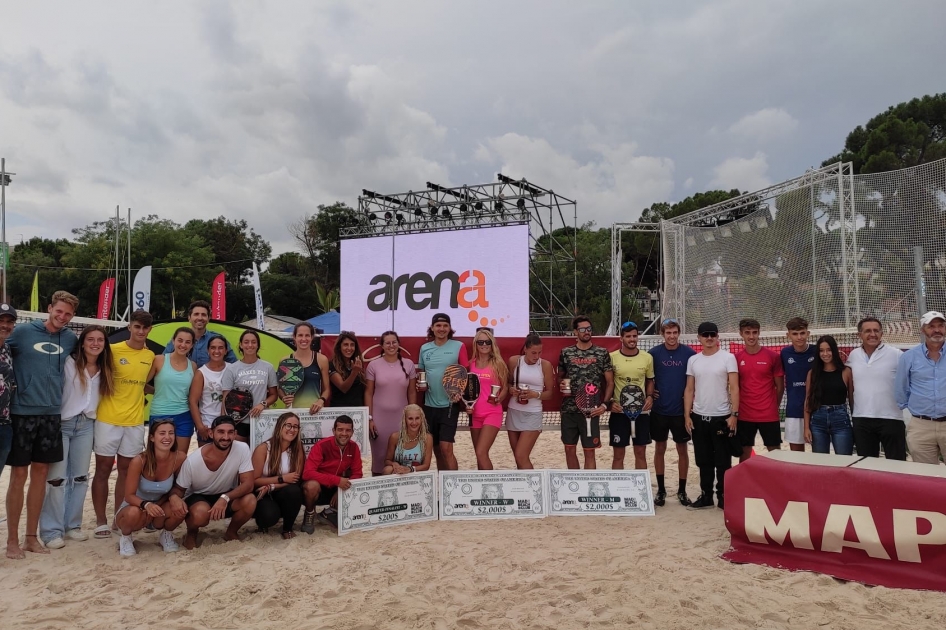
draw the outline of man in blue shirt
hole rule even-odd
[[[946,318],[941,312],[931,311],[923,315],[920,324],[926,341],[902,354],[899,360],[896,381],[896,397],[898,406],[902,409],[908,408],[913,417],[907,429],[907,441],[913,461],[938,465],[941,457],[946,456],[946,362],[941,361],[946,337]]]
[[[678,499],[684,507],[691,503],[686,492],[687,474],[689,467],[688,444],[690,435],[685,426],[683,403],[683,395],[686,385],[686,372],[688,359],[696,353],[691,347],[679,343],[680,327],[676,319],[665,319],[661,325],[661,333],[665,342],[649,350],[654,359],[655,398],[651,415],[651,436],[655,442],[654,465],[658,486],[655,505],[660,506],[665,505],[666,493],[664,477],[667,442],[672,432],[678,456]]]
[[[194,332],[195,338],[190,357],[199,368],[209,362],[208,343],[214,338],[223,336],[206,328],[210,318],[210,304],[202,300],[198,300],[191,303],[188,308],[188,320]],[[228,363],[236,363],[237,357],[227,343],[228,349],[224,359]],[[172,338],[165,348],[164,354],[171,354],[174,350],[174,343]]]

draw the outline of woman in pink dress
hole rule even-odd
[[[400,431],[401,419],[405,405],[416,403],[415,381],[416,377],[415,365],[411,360],[402,357],[399,337],[393,330],[381,334],[382,355],[369,363],[365,375],[366,380],[365,403],[369,410],[369,432],[372,457],[372,475],[383,475],[387,446],[391,435]]]
[[[501,355],[492,333],[489,329],[483,328],[477,331],[474,340],[474,357],[469,366],[469,373],[478,375],[480,383],[480,394],[473,407],[471,417],[471,436],[477,460],[478,470],[492,470],[493,466],[489,457],[489,452],[502,425],[503,415],[502,403],[508,391],[508,369]],[[492,396],[492,388],[495,384],[499,389],[496,396]]]

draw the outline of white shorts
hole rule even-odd
[[[785,417],[785,441],[791,444],[805,445],[804,422],[804,418],[799,418]]]
[[[117,426],[96,420],[94,427],[94,434],[93,451],[97,456],[113,457],[117,455],[128,458],[134,457],[141,453],[144,449],[146,430],[145,425],[125,426]]]

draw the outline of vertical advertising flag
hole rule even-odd
[[[150,265],[141,268],[136,275],[133,286],[133,304],[132,311],[139,310],[150,311],[150,303],[152,272],[152,268]]]
[[[212,284],[211,299],[211,318],[217,320],[226,321],[226,299],[225,276],[225,272],[221,272],[215,278]]]
[[[108,319],[114,295],[115,287],[115,278],[108,278],[101,284],[97,312],[98,319]]]
[[[30,304],[30,310],[34,312],[39,312],[39,300],[38,277],[38,270],[34,275],[34,280],[31,293]]]
[[[261,330],[265,330],[264,310],[258,269],[256,263],[253,261],[253,272],[251,281],[254,292],[256,308],[257,329]]]

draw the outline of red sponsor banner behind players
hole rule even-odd
[[[114,297],[115,285],[115,278],[108,278],[101,284],[97,311],[97,317],[100,319],[108,319]]]
[[[727,472],[725,519],[731,535],[731,549],[721,557],[737,563],[753,563],[784,569],[814,571],[853,581],[889,587],[946,591],[946,490],[944,478],[864,469],[781,462],[765,457],[754,457]]]
[[[221,272],[215,278],[212,284],[211,299],[211,312],[210,317],[215,320],[222,321],[226,321],[226,299],[225,276],[225,272]]]

